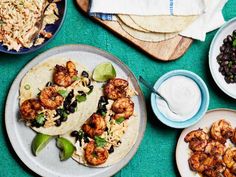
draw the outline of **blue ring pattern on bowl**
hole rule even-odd
[[[67,0],[61,0],[61,1],[56,3],[58,8],[59,16],[58,15],[59,19],[54,23],[56,24],[48,25],[45,28],[45,30],[52,33],[54,35],[49,39],[45,39],[44,43],[41,43],[43,44],[37,46],[33,46],[30,48],[24,48],[22,47],[18,52],[14,50],[10,50],[8,51],[7,47],[2,45],[2,43],[0,43],[0,52],[11,54],[25,54],[33,52],[39,49],[44,46],[52,40],[56,35],[60,29],[64,21],[65,16],[66,12],[67,4]]]
[[[171,77],[176,76],[184,76],[189,78],[193,80],[198,85],[201,92],[201,104],[199,109],[197,113],[191,118],[187,120],[182,122],[178,121],[174,121],[169,119],[163,114],[160,111],[156,103],[156,97],[157,97],[153,92],[151,95],[151,103],[152,109],[156,116],[161,122],[170,127],[175,128],[185,128],[190,126],[198,122],[205,114],[208,108],[209,104],[209,92],[207,87],[203,80],[197,75],[194,73],[189,71],[183,70],[173,70],[175,71],[171,71],[165,74],[161,77],[158,80],[153,87],[157,90],[164,81]]]

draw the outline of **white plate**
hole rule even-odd
[[[223,43],[223,40],[228,36],[226,35],[232,34],[233,31],[236,30],[236,18],[233,18],[233,19],[229,21],[223,26],[222,26],[216,34],[211,44],[210,50],[209,53],[209,65],[212,76],[219,88],[228,95],[235,99],[236,99],[236,84],[227,84],[225,80],[224,81],[224,76],[218,71],[219,67],[219,63],[218,65],[216,58],[219,54],[220,52],[220,47]]]
[[[18,75],[12,85],[8,95],[5,110],[5,123],[9,139],[15,151],[21,160],[32,170],[36,173],[42,176],[47,177],[80,177],[84,176],[88,177],[97,176],[101,177],[113,175],[129,162],[137,150],[143,136],[146,126],[146,108],[143,95],[137,82],[137,81],[132,73],[123,63],[113,56],[98,49],[93,47],[82,45],[68,45],[54,48],[40,55],[27,64]],[[18,114],[19,108],[18,104],[19,88],[20,83],[23,77],[31,68],[39,63],[52,57],[56,57],[60,58],[64,57],[68,58],[72,58],[84,65],[91,71],[100,63],[109,61],[112,62],[117,72],[117,76],[124,78],[129,77],[131,86],[138,92],[139,96],[134,98],[133,100],[135,104],[135,110],[140,117],[140,122],[138,138],[135,144],[127,155],[119,162],[111,166],[104,168],[90,168],[79,164],[72,159],[62,162],[59,159],[59,151],[56,147],[55,140],[51,141],[39,155],[38,157],[33,156],[31,149],[31,143],[35,135],[34,131],[27,127],[21,122],[18,121]]]
[[[184,129],[179,138],[176,149],[176,161],[179,172],[182,177],[201,177],[198,174],[190,170],[188,162],[189,156],[190,158],[190,153],[191,151],[188,146],[189,144],[184,141],[184,138],[190,131],[195,130],[199,128],[206,129],[204,128],[209,129],[213,123],[221,119],[224,119],[230,122],[233,127],[236,127],[236,111],[228,109],[215,109],[217,110],[212,110],[207,112],[205,116],[196,124],[193,126],[186,129]]]

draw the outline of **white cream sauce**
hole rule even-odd
[[[175,113],[172,112],[167,105],[165,101],[158,97],[157,96],[156,103],[159,109],[168,119],[176,121],[184,121],[189,119],[195,115],[199,109],[201,104],[201,92],[197,84],[191,79],[187,77],[183,76],[173,76],[162,83],[161,85],[158,89],[159,93],[167,100],[171,108]]]

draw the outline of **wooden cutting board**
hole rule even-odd
[[[192,39],[180,36],[164,41],[158,42],[147,42],[136,39],[131,36],[122,29],[118,22],[114,21],[104,21],[94,17],[90,17],[100,23],[105,27],[115,33],[122,37],[125,40],[133,44],[140,49],[146,53],[157,59],[164,61],[167,61],[174,60],[182,56],[187,50],[191,44],[193,40]],[[84,13],[88,14],[89,0],[76,0],[79,7]]]

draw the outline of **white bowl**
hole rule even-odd
[[[212,76],[216,83],[222,91],[231,97],[235,99],[236,99],[236,85],[235,83],[227,84],[225,80],[224,81],[224,76],[218,71],[219,69],[219,65],[217,62],[216,57],[219,55],[220,51],[220,47],[223,43],[223,41],[226,37],[227,35],[232,34],[233,31],[236,30],[236,18],[233,18],[233,19],[229,21],[219,29],[214,38],[211,44],[209,54],[209,65]]]

